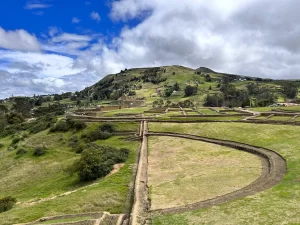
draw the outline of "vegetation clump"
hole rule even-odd
[[[72,119],[68,119],[66,120],[61,120],[56,123],[56,124],[51,127],[50,132],[66,132],[72,129],[75,129],[76,131],[81,130],[85,128],[86,128],[86,123],[82,121],[77,121]]]
[[[22,148],[20,149],[18,149],[16,153],[16,155],[23,155],[27,153],[28,151]]]
[[[129,150],[125,148],[118,149],[114,147],[108,146],[99,146],[95,144],[90,144],[87,149],[83,151],[80,159],[74,163],[72,168],[73,172],[77,173],[79,177],[80,181],[87,181],[94,180],[98,178],[103,177],[109,174],[112,169],[114,164],[121,163],[125,162],[129,154]]]
[[[100,125],[98,129],[91,131],[82,135],[82,138],[86,139],[86,141],[91,142],[98,140],[103,140],[107,139],[113,135],[112,133],[116,131],[115,127],[113,124],[109,123],[102,123],[104,124]]]
[[[46,152],[46,148],[43,146],[37,146],[39,147],[35,147],[33,153],[34,156],[41,156],[45,154]]]
[[[1,199],[0,200],[0,213],[3,212],[10,210],[16,203],[17,201],[16,199],[10,196],[6,197],[5,197]]]

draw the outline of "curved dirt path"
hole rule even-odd
[[[232,141],[221,140],[203,137],[194,135],[173,133],[162,133],[150,132],[146,135],[151,136],[168,136],[188,139],[201,141],[225,146],[244,151],[254,154],[260,157],[263,165],[262,172],[261,176],[256,180],[243,188],[233,192],[227,194],[203,201],[198,202],[184,206],[180,207],[167,208],[163,209],[151,210],[148,212],[152,215],[162,214],[166,214],[190,211],[208,207],[220,204],[251,195],[252,195],[270,188],[274,186],[279,183],[282,179],[286,172],[286,161],[279,154],[274,151],[267,149],[236,142]]]

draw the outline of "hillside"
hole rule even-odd
[[[248,91],[247,85],[254,84],[259,88],[263,88],[275,94],[274,101],[268,101],[267,105],[276,102],[284,102],[287,97],[282,93],[281,86],[290,81],[266,79],[254,77],[216,72],[208,68],[201,67],[196,70],[181,66],[176,65],[172,66],[166,66],[150,68],[135,68],[122,70],[120,73],[108,75],[92,86],[88,87],[76,94],[76,96],[82,99],[87,99],[91,102],[96,102],[100,104],[107,101],[111,101],[119,99],[123,94],[131,99],[144,100],[149,104],[162,98],[175,103],[189,99],[196,105],[204,105],[206,96],[222,93],[222,87],[224,83],[229,83],[237,88],[237,90],[243,90]],[[188,85],[197,89],[187,96],[185,90]],[[293,82],[299,89],[299,82],[293,81]],[[251,92],[249,98],[257,98]]]

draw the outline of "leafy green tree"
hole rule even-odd
[[[185,91],[185,96],[188,97],[196,94],[198,89],[198,87],[196,86],[187,85],[184,91]]]
[[[173,86],[173,90],[178,91],[180,90],[180,87],[178,83],[176,82]]]
[[[30,117],[30,112],[33,107],[34,101],[34,99],[32,103],[28,97],[15,97],[14,100],[14,104],[12,109],[16,112],[20,113],[25,117]]]
[[[290,99],[294,99],[297,95],[298,93],[298,89],[297,85],[293,82],[290,82],[286,83],[281,86],[282,92],[286,97]]]
[[[73,172],[79,173],[78,174],[80,181],[87,181],[94,180],[98,178],[106,176],[113,169],[113,165],[119,163],[125,162],[129,154],[129,150],[124,148],[118,149],[113,147],[107,146],[100,146],[93,144],[83,151],[80,159],[74,163],[73,168]]]

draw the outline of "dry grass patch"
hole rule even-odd
[[[148,170],[151,200],[151,209],[156,209],[167,208],[189,204],[201,201],[225,194],[239,189],[251,183],[261,175],[262,167],[260,159],[254,155],[236,150],[226,147],[193,140],[170,137],[150,137],[149,144],[150,151],[149,158],[149,166]]]

